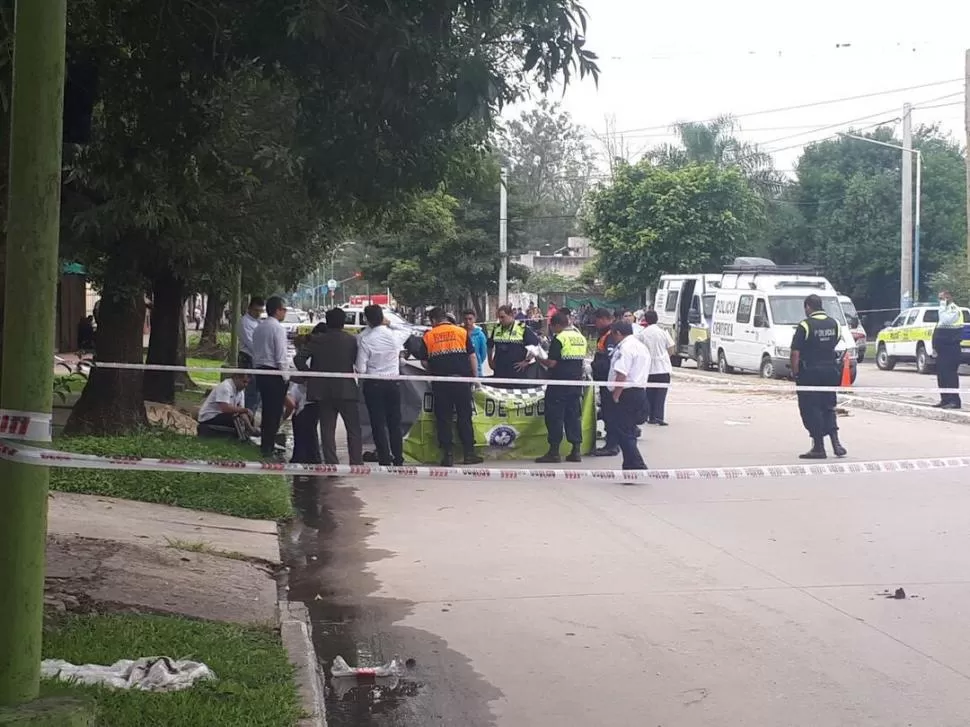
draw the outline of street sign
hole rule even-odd
[[[339,284],[336,279],[331,278],[327,282],[327,286],[330,291],[336,290]]]

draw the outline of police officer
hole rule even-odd
[[[581,416],[583,388],[579,386],[550,385],[546,387],[545,402],[545,421],[550,448],[547,454],[537,459],[538,463],[561,463],[560,447],[564,431],[567,440],[572,446],[570,454],[565,458],[569,462],[581,462],[582,427]],[[568,381],[580,381],[583,377],[583,366],[588,344],[582,333],[570,324],[569,313],[559,310],[550,318],[550,331],[553,336],[547,359],[539,359],[539,363],[550,371],[550,378]]]
[[[540,342],[535,332],[522,321],[516,321],[512,307],[508,305],[503,305],[498,308],[498,325],[493,330],[488,342],[488,360],[495,377],[517,379],[526,377],[530,364],[526,346],[537,346]]]
[[[596,349],[592,363],[592,375],[594,380],[598,381],[607,382],[612,358],[616,344],[611,329],[614,318],[612,312],[604,308],[595,310],[594,321],[598,337]],[[594,451],[594,456],[616,456],[619,452],[619,447],[615,423],[611,421],[611,414],[615,406],[609,387],[603,386],[600,390],[600,414],[604,423],[605,433],[605,441],[604,446]]]
[[[821,299],[813,293],[804,300],[806,317],[797,327],[791,345],[791,368],[797,387],[837,387],[841,381],[835,349],[841,337],[840,324],[824,312]],[[834,454],[840,458],[848,453],[839,440],[836,413],[836,395],[835,391],[827,392],[798,391],[798,402],[801,418],[812,439],[812,449],[799,457],[803,459],[823,459],[827,457],[824,443],[825,435],[830,437]]]
[[[448,382],[446,377],[477,377],[477,358],[467,330],[449,321],[448,315],[441,308],[434,308],[428,314],[433,326],[424,336],[428,372],[443,379],[432,383],[433,404],[439,445],[442,451],[441,467],[449,467],[454,464],[453,447],[453,417],[457,424],[458,433],[464,452],[464,465],[482,464],[483,460],[475,451],[473,421],[473,404],[471,383]]]
[[[940,293],[938,322],[932,337],[932,345],[936,355],[937,382],[940,389],[959,389],[959,368],[961,361],[961,343],[964,324],[962,310],[953,302],[951,293],[945,290]],[[963,406],[959,393],[940,393],[940,401],[935,407],[946,409],[959,409]]]

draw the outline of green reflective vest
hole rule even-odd
[[[495,343],[504,343],[523,344],[525,336],[525,325],[520,322],[516,322],[509,328],[505,328],[500,325],[494,330],[492,338]]]
[[[567,328],[554,337],[561,343],[561,360],[581,360],[585,358],[588,349],[586,338],[579,331],[574,328]]]

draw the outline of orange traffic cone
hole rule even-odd
[[[843,364],[840,387],[844,388],[851,388],[852,382],[850,359],[847,351],[843,356]]]

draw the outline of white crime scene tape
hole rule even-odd
[[[296,377],[301,378],[318,378],[439,382],[542,387],[547,386],[567,386],[593,388],[602,387],[641,388],[673,388],[679,385],[675,382],[668,383],[654,382],[646,383],[543,379],[519,379],[492,377],[443,377],[424,374],[414,375],[409,374],[387,375],[331,372],[304,371],[293,369],[282,370],[148,364],[109,362],[95,362],[93,367],[102,369],[147,371],[198,372]],[[970,389],[942,388],[856,386],[849,387],[833,386],[809,386],[750,384],[742,382],[731,382],[712,378],[709,383],[701,383],[695,379],[690,382],[693,388],[714,389],[735,388],[747,391],[792,394],[799,392],[832,392],[844,394],[938,394],[942,393],[970,395]]]
[[[0,439],[19,440],[38,442],[50,442],[52,438],[52,415],[48,413],[0,409]]]
[[[636,482],[798,477],[924,471],[970,467],[970,457],[947,457],[854,462],[815,463],[802,465],[777,465],[639,470],[526,469],[499,467],[466,466],[444,467],[292,464],[238,460],[210,460],[166,459],[116,456],[98,456],[31,447],[12,442],[0,442],[0,458],[26,464],[52,467],[125,471],[155,471],[249,475],[283,474],[305,476],[375,477],[391,479],[438,479],[483,481],[550,481],[557,480],[580,481]]]

